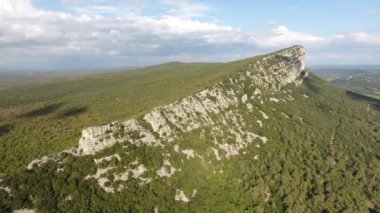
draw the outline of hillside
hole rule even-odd
[[[342,87],[353,92],[369,96],[376,99],[380,99],[380,66],[363,66],[357,67],[333,67],[329,66],[321,67],[317,67],[313,69],[320,77],[332,83]]]
[[[76,80],[43,84],[29,84],[0,90],[0,142],[0,171],[7,171],[11,166],[11,169],[20,168],[35,158],[58,152],[76,144],[82,128],[89,126],[110,122],[114,120],[124,120],[142,115],[156,106],[166,104],[177,99],[196,92],[226,75],[239,69],[247,62],[242,61],[225,64],[185,64],[177,63],[160,65],[137,70],[106,74],[100,74]]]
[[[356,212],[377,211],[380,207],[380,112],[359,97],[355,97],[315,76],[305,68],[305,54],[302,47],[296,46],[270,54],[225,64],[169,64],[123,73],[105,74],[70,82],[65,82],[48,85],[28,86],[6,91],[0,90],[2,110],[1,133],[1,166],[3,170],[0,194],[0,207],[4,211],[27,208],[47,212],[98,212],[106,210],[110,212],[147,212],[151,211],[170,212]]]

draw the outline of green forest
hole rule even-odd
[[[291,96],[287,93],[273,93],[263,91],[263,102],[252,100],[254,112],[249,112],[243,104],[226,110],[236,110],[248,129],[267,137],[269,143],[262,143],[258,138],[238,155],[217,159],[210,148],[216,140],[224,139],[230,144],[236,143],[228,134],[214,137],[212,127],[207,127],[182,134],[168,146],[158,147],[132,144],[125,141],[98,152],[94,155],[76,156],[64,153],[49,161],[30,170],[26,169],[26,165],[33,159],[74,145],[76,141],[61,143],[46,140],[42,146],[53,146],[37,155],[35,150],[40,148],[37,142],[28,143],[28,139],[33,140],[33,133],[11,143],[15,136],[15,130],[7,129],[7,122],[20,128],[29,128],[34,118],[42,122],[49,119],[48,124],[61,122],[60,98],[51,106],[40,111],[34,109],[15,120],[10,119],[1,126],[1,168],[6,172],[0,173],[1,185],[9,187],[10,193],[4,188],[0,188],[0,212],[11,212],[16,209],[34,209],[38,212],[151,212],[157,210],[161,212],[378,212],[380,207],[380,113],[375,106],[380,104],[376,99],[369,100],[336,87],[310,73],[301,85],[288,84],[280,91],[291,91]],[[242,84],[229,83],[229,77],[237,77],[236,73],[225,72],[221,77],[209,77],[215,80],[221,80],[224,90],[234,89],[238,94],[254,94],[256,87],[249,82]],[[156,173],[164,164],[169,155],[171,166],[177,169],[172,176],[159,178]],[[131,171],[126,181],[116,176],[127,169],[137,169],[139,163],[147,168],[139,177]],[[106,170],[99,176],[108,180],[103,186],[121,190],[108,193],[99,186],[100,180],[93,176],[101,169]],[[223,132],[228,132],[230,128],[236,125],[232,120],[227,120],[227,125],[218,122],[220,118],[215,116],[215,126]],[[182,150],[191,148],[197,153],[196,157],[187,157],[183,153],[175,151],[174,144]],[[189,197],[189,202],[178,201],[174,199],[179,188]],[[258,59],[237,62],[239,69],[233,69],[238,73],[244,72],[247,63]],[[84,111],[73,117],[69,116],[63,119],[87,119],[88,113]],[[269,115],[261,128],[257,121],[263,117],[258,111],[264,111]],[[271,95],[291,101],[276,103],[268,100]],[[68,129],[70,137],[79,139],[80,130]],[[36,123],[34,132],[50,131],[42,124]],[[134,118],[141,119],[141,112],[131,112]],[[126,133],[121,131],[112,134],[117,139]],[[119,156],[103,160],[99,164],[95,159],[101,159],[108,156]],[[144,112],[150,108],[145,105],[140,109]],[[53,133],[47,132],[46,137],[55,137]],[[131,133],[129,137],[138,138],[138,134]],[[74,108],[69,114],[83,110]],[[21,147],[12,151],[12,146]],[[113,116],[112,108],[108,108]],[[123,110],[113,111],[118,113]]]

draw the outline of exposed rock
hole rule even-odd
[[[175,152],[179,153],[179,147],[176,143],[173,147],[175,151]]]
[[[53,155],[54,156],[45,156],[39,159],[36,159],[29,163],[27,167],[27,170],[31,170],[32,169],[36,166],[38,167],[43,164],[47,163],[49,161],[57,161],[57,156]]]
[[[172,166],[169,160],[167,159],[165,159],[162,167],[157,171],[157,175],[160,177],[171,177],[176,171],[180,171],[179,170]]]
[[[82,136],[79,141],[79,145],[78,149],[82,155],[94,154],[98,151],[102,150],[115,144],[121,142],[127,141],[131,143],[139,145],[141,143],[153,146],[163,146],[154,136],[151,132],[147,130],[137,121],[132,119],[121,124],[117,122],[114,122],[108,125],[97,127],[90,127],[86,129],[82,130]]]
[[[158,213],[159,212],[158,207],[154,207],[153,212],[154,213]]]
[[[114,180],[116,181],[120,180],[121,181],[126,181],[128,180],[130,171],[128,170],[125,171],[119,174],[114,174]]]
[[[210,148],[213,150],[213,151],[218,162],[219,161],[222,159],[219,155],[219,153],[218,149],[216,149],[213,147]]]
[[[17,213],[35,213],[35,210],[31,209],[18,209],[20,210],[15,210],[12,212]]]
[[[285,114],[287,113],[282,112],[281,115],[282,115],[286,118],[290,118],[289,115]]]
[[[113,154],[115,155],[108,156],[98,159],[94,159],[94,162],[97,164],[102,163],[104,161],[110,161],[114,158],[116,158],[119,162],[121,159],[121,158],[119,154]]]
[[[193,192],[191,197],[193,197],[191,198],[195,197],[196,193],[197,195],[197,190],[195,189],[193,189]]]
[[[115,168],[116,167],[108,167],[106,168],[98,168],[95,174],[93,175],[89,175],[84,178],[87,179],[92,178],[99,179],[101,175],[105,174],[109,171]]]
[[[271,196],[271,193],[266,191],[264,193],[265,195],[264,202],[268,202]]]
[[[141,184],[150,182],[152,178],[143,178],[142,176],[147,170],[147,168],[142,164],[139,165],[139,166],[134,169],[130,169],[130,168],[127,169],[123,172],[118,174],[114,173],[113,176],[114,176],[114,180],[112,181],[127,181],[129,178],[129,174],[131,174],[132,178],[139,179]],[[85,180],[92,178],[96,179],[98,184],[105,192],[109,193],[113,193],[115,192],[115,188],[106,185],[111,181],[104,175],[115,169],[115,167],[108,167],[106,168],[98,168],[96,173],[93,175],[86,175]],[[122,184],[118,186],[120,187],[116,190],[120,192],[123,188]]]
[[[163,146],[165,142],[173,142],[181,132],[189,132],[199,128],[214,125],[217,121],[213,119],[212,114],[219,114],[223,110],[237,105],[237,96],[241,90],[225,89],[220,86],[224,83],[220,82],[213,86],[198,93],[192,96],[187,97],[165,106],[155,108],[149,113],[142,118],[152,129],[152,131],[145,128],[136,120],[131,120],[126,122],[121,125],[116,122],[107,125],[96,127],[91,127],[82,131],[82,137],[79,143],[79,149],[82,150],[82,154],[92,154],[116,143],[126,141],[133,143],[142,143],[153,146]],[[305,56],[304,49],[298,46],[291,48],[265,56],[260,60],[250,65],[248,70],[237,74],[236,78],[230,78],[228,83],[239,88],[248,78],[256,87],[252,95],[256,96],[264,94],[261,88],[278,91],[287,84],[292,83],[300,83],[307,74],[305,67]],[[110,132],[118,132],[120,128],[127,132],[136,132],[138,139],[126,136],[118,139],[114,137]],[[248,94],[241,94],[241,99],[242,103],[248,102]],[[230,150],[229,153],[235,153],[233,148],[229,148],[225,145],[222,145],[225,150]],[[269,119],[268,115],[261,111],[264,119]],[[253,106],[246,104],[249,111],[253,111]],[[279,102],[278,98],[270,98],[270,101]],[[289,94],[288,99],[294,100]],[[158,139],[153,135],[158,134]],[[176,146],[174,150],[179,151]],[[270,63],[274,61],[278,63]],[[259,101],[263,104],[263,100]]]
[[[260,127],[263,127],[263,122],[261,120],[257,120],[257,124],[258,123]]]
[[[138,179],[146,170],[147,172],[147,168],[144,165],[140,164],[136,169],[130,170],[132,173],[132,177],[136,179]]]
[[[12,193],[11,192],[11,188],[7,187],[2,187],[1,185],[0,190],[3,190],[8,194]]]
[[[260,110],[259,110],[262,115],[264,119],[269,119],[269,116],[264,112]]]
[[[195,151],[192,149],[184,149],[186,150],[182,150],[182,153],[186,155],[187,157],[186,158],[188,159],[196,157],[195,156]]]
[[[247,106],[247,108],[249,112],[253,112],[253,105],[250,103],[248,103]]]
[[[100,177],[102,178],[98,178],[97,181],[98,184],[105,192],[110,193],[114,193],[115,190],[113,190],[115,189],[109,186],[106,186],[106,184],[110,182],[108,178],[104,177]]]
[[[180,201],[186,203],[190,202],[189,198],[187,198],[183,191],[178,189],[176,189],[175,200],[176,201]]]
[[[105,174],[109,171],[113,169],[115,169],[115,167],[108,167],[106,168],[98,168],[96,173],[93,175],[87,175],[85,178],[86,180],[92,178],[94,178],[97,182],[98,184],[105,192],[110,193],[114,193],[114,189],[111,187],[105,186],[107,185],[105,184],[109,182],[108,178],[104,177],[101,176]]]
[[[262,93],[260,89],[258,88],[256,88],[254,92],[254,95],[261,95]]]
[[[73,200],[72,196],[70,195],[66,196],[63,200],[65,202]]]
[[[275,98],[270,98],[270,101],[277,103],[279,102],[279,99]]]
[[[269,101],[278,103],[280,100],[285,102],[295,100],[290,94],[292,91],[282,88],[289,83],[299,84],[307,74],[304,64],[305,54],[300,46],[295,47],[264,56],[259,60],[254,61],[243,71],[235,72],[231,78],[214,84],[191,96],[185,97],[167,105],[154,108],[153,110],[140,118],[129,120],[123,123],[115,122],[106,125],[95,127],[90,127],[82,130],[82,136],[79,141],[79,147],[64,152],[74,155],[91,155],[117,143],[133,144],[137,146],[144,145],[160,148],[165,159],[161,168],[149,168],[157,173],[157,178],[168,178],[182,170],[172,166],[169,161],[170,157],[166,150],[173,150],[177,153],[185,154],[187,159],[198,156],[202,161],[204,156],[200,156],[190,146],[184,145],[189,148],[183,150],[174,142],[185,134],[202,130],[200,134],[204,139],[213,138],[211,149],[217,161],[244,153],[248,154],[247,147],[252,144],[260,147],[260,141],[264,144],[268,142],[267,137],[254,133],[247,120],[242,110],[247,109],[251,116],[256,116],[255,110],[259,111],[263,119],[270,119],[268,115],[257,107],[258,103],[262,104],[269,99],[263,94],[272,96]],[[139,179],[142,184],[152,180],[144,174],[148,169],[137,161],[125,167],[125,171],[117,174],[113,173],[114,181],[126,181],[130,178]],[[97,170],[96,174],[87,176],[86,179],[95,178],[100,186],[107,192],[112,193],[123,189],[123,185],[119,185],[118,188],[107,187],[109,181],[105,174],[116,168],[110,167]],[[32,169],[34,165],[40,165],[51,160],[58,161],[60,156],[54,155],[35,160],[28,165],[28,169]],[[119,155],[115,154],[94,160],[96,164],[114,159],[121,160]],[[189,200],[182,191],[178,190],[174,199],[187,203]],[[263,128],[263,121],[257,120],[258,125]],[[258,160],[258,154],[253,158]]]
[[[248,99],[248,95],[246,94],[244,94],[241,99],[242,103],[245,104]]]

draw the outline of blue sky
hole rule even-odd
[[[0,0],[0,70],[67,70],[143,66],[171,61],[230,61],[268,52],[297,44],[306,46],[308,64],[378,64],[380,57],[380,1],[376,0],[321,0],[317,1],[285,0],[244,0],[238,1],[224,0],[220,1],[212,0],[204,1],[190,0]]]

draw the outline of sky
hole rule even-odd
[[[0,70],[25,71],[37,70],[44,71],[54,71],[115,68],[145,66],[173,61],[190,62],[225,62],[245,58],[295,45],[301,45],[305,47],[307,58],[307,65],[330,64],[358,65],[363,64],[380,64],[380,0],[320,0],[316,1],[306,0],[206,0],[202,1],[198,0],[0,0]]]

